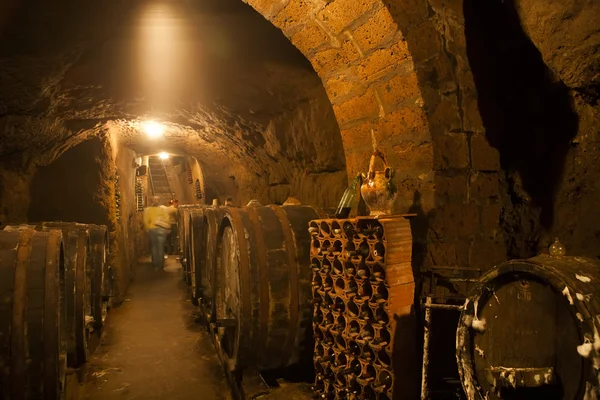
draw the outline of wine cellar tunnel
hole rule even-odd
[[[318,247],[308,240],[305,255],[297,229],[290,233],[277,225],[303,220],[288,207],[315,207],[314,220],[340,219],[335,209],[373,173],[385,170],[387,192],[394,192],[386,214],[406,216],[410,230],[411,309],[396,312],[395,351],[406,355],[396,371],[395,385],[414,383],[394,390],[394,399],[417,398],[425,374],[433,399],[457,392],[472,399],[457,357],[456,333],[470,309],[462,305],[488,270],[507,262],[545,254],[558,237],[570,256],[600,259],[600,170],[596,167],[600,154],[600,5],[588,0],[570,0],[566,2],[442,0],[145,0],[84,3],[66,0],[53,3],[7,0],[0,5],[0,229],[57,221],[106,226],[111,308],[117,311],[114,321],[125,321],[128,296],[154,284],[140,260],[151,253],[142,215],[156,195],[164,205],[176,198],[180,205],[179,237],[190,245],[171,256],[178,258],[194,294],[197,289],[190,264],[205,265],[191,249],[221,238],[220,221],[230,218],[227,240],[242,254],[240,227],[246,228],[250,276],[271,276],[255,265],[268,264],[274,256],[270,235],[285,238],[285,248],[307,258],[315,274],[334,274],[337,246],[318,226]],[[348,248],[359,253],[362,239],[377,257],[376,231],[358,223],[370,213],[365,194],[343,218],[362,228],[350,236],[339,226],[341,238],[340,263]],[[273,274],[276,282],[298,279],[298,292],[272,292],[272,307],[302,308],[303,302],[286,304],[287,298],[302,297],[309,277]],[[281,373],[289,381],[313,379],[312,363],[308,375],[303,367],[263,373],[263,379],[274,382]],[[385,399],[384,394],[363,389],[377,384],[366,383],[357,398]],[[243,210],[196,215],[196,207]],[[307,347],[302,335],[281,359]],[[261,349],[260,334],[272,335],[270,325],[251,337]],[[257,221],[274,223],[271,233],[259,232]],[[260,322],[292,318],[274,311]],[[261,208],[245,210],[250,204],[273,207],[275,217]],[[331,262],[324,263],[321,246],[330,246]],[[206,251],[218,270],[226,262]],[[263,257],[255,249],[261,242],[269,249]],[[449,307],[426,308],[427,299]],[[348,303],[342,294],[326,301]],[[240,296],[238,314],[248,311]],[[584,385],[575,398],[589,395]],[[387,252],[394,246],[385,233]],[[300,309],[297,323],[307,320]],[[584,341],[583,326],[576,335]],[[320,396],[330,396],[326,385]],[[242,279],[236,290],[245,291]]]

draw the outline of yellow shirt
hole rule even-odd
[[[167,211],[165,206],[151,206],[144,209],[144,226],[145,230],[157,228],[156,222],[160,220],[164,221],[168,221]]]
[[[168,219],[171,225],[176,224],[177,224],[178,220],[178,210],[177,208],[173,206],[170,206],[166,208],[168,215]]]

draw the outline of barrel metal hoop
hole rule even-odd
[[[104,272],[107,261],[107,235],[105,227],[96,225],[88,225],[89,231],[91,266],[92,280],[92,285],[91,289],[92,295],[92,314],[94,317],[94,327],[97,329],[102,329],[104,322],[103,310],[104,286]]]
[[[254,232],[256,236],[259,279],[259,296],[260,300],[259,329],[259,339],[260,337],[258,352],[259,355],[264,354],[267,346],[267,342],[269,315],[270,304],[269,289],[269,271],[267,262],[264,232],[258,215],[257,208],[253,207],[248,207],[247,212],[254,228]]]
[[[186,242],[187,240],[184,257],[186,258],[186,262],[183,266],[185,274],[190,267],[190,265],[193,261],[193,217],[188,209],[186,213],[186,218],[187,222],[186,226],[187,232]]]
[[[298,265],[296,257],[297,252],[292,229],[286,213],[281,207],[271,205],[270,207],[279,218],[282,228],[285,240],[288,259],[290,294],[290,325],[287,341],[284,347],[283,358],[284,366],[290,358],[295,346],[296,332],[298,331],[299,309],[299,297],[298,288],[299,282]]]
[[[44,295],[44,328],[47,341],[44,346],[46,355],[44,393],[48,397],[64,390],[65,384],[66,360],[66,347],[65,328],[61,320],[65,315],[66,310],[64,306],[64,281],[60,282],[60,269],[65,267],[61,264],[60,252],[62,248],[62,231],[55,230],[48,232],[46,255],[46,271]],[[59,364],[55,365],[52,360],[57,360]]]
[[[198,268],[200,262],[200,258],[205,256],[204,254],[198,255],[197,253],[200,249],[196,246],[197,242],[202,240],[201,232],[203,232],[206,228],[204,225],[204,211],[194,209],[189,211],[190,219],[190,239],[191,237],[190,246],[190,256],[185,267],[188,281],[192,288],[192,296],[196,298],[199,297],[200,289],[202,286],[202,280],[200,268]]]
[[[25,330],[27,291],[27,266],[32,250],[32,239],[34,232],[33,230],[23,230],[20,236],[15,267],[13,299],[11,339],[11,353],[10,362],[11,380],[12,398],[20,398],[25,393],[26,381],[26,359]]]
[[[250,321],[245,320],[251,316],[251,293],[249,285],[250,279],[249,250],[247,240],[245,234],[245,228],[239,211],[234,208],[228,208],[232,218],[233,226],[238,239],[239,248],[240,274],[240,315],[237,316],[239,325],[241,328],[238,333],[238,337],[243,338],[250,338]],[[244,350],[238,346],[238,358]],[[243,354],[245,360],[246,354]]]
[[[77,255],[75,275],[76,306],[75,313],[77,319],[76,324],[77,333],[76,331],[78,362],[82,364],[86,362],[88,354],[87,347],[87,335],[88,331],[86,321],[86,316],[88,305],[86,301],[88,293],[86,286],[87,265],[89,261],[87,259],[87,231],[78,228],[77,249]]]
[[[213,322],[216,314],[216,306],[218,286],[219,282],[216,261],[217,263],[217,233],[221,222],[219,218],[223,215],[214,209],[207,209],[205,213],[207,221],[205,228],[207,230],[205,248],[206,255],[204,255],[205,263],[204,267],[207,269],[207,277],[209,275],[212,299],[204,298],[203,302],[208,323]],[[213,232],[207,231],[211,226],[216,230]]]

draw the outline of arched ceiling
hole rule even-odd
[[[30,160],[43,165],[63,151],[91,135],[109,132],[133,149],[142,153],[170,150],[196,156],[207,170],[237,170],[243,175],[259,177],[269,184],[291,180],[290,171],[318,173],[325,171],[345,171],[344,155],[335,117],[320,80],[304,57],[280,31],[249,6],[238,0],[166,1],[106,1],[90,5],[71,0],[61,0],[53,5],[31,1],[5,3],[3,13],[8,18],[0,19],[0,132],[0,156]],[[148,141],[138,124],[146,118],[163,121],[167,127],[164,140]]]
[[[138,118],[156,117],[177,125],[178,130],[198,132],[193,139],[209,144],[204,153],[182,141],[183,146],[209,158],[209,165],[220,165],[225,154],[242,144],[253,150],[239,164],[245,167],[272,162],[261,171],[247,171],[249,175],[265,175],[264,170],[282,171],[289,167],[307,168],[311,171],[333,171],[345,167],[353,174],[366,168],[373,137],[399,171],[395,178],[401,187],[401,210],[411,205],[414,192],[424,193],[425,210],[434,207],[435,176],[471,169],[497,172],[500,167],[498,153],[489,145],[479,111],[477,91],[466,54],[464,10],[462,1],[340,0],[243,0],[261,14],[254,14],[239,0],[198,0],[194,2],[124,1],[111,0],[92,5],[66,0],[51,4],[12,0],[4,3],[0,45],[0,113],[7,115],[0,122],[8,133],[0,139],[0,154],[10,154],[21,141],[9,138],[26,137],[41,147],[81,132],[87,135],[98,122],[113,121],[112,130]],[[559,42],[544,47],[546,32],[563,32],[575,26],[590,6],[588,0],[572,0],[561,15],[553,5],[545,14],[532,2],[530,10],[518,1],[505,5],[519,8],[523,24],[547,61],[570,87],[594,91],[596,57],[584,57],[596,45],[589,40],[576,51],[580,76],[552,61]],[[312,132],[310,140],[293,129],[283,136],[276,127],[286,123],[285,113],[303,100],[304,110],[295,109],[296,117],[318,122],[304,126]],[[328,101],[305,57],[319,75],[340,127],[345,155],[343,159],[338,135],[319,121],[335,124],[331,111],[320,106]],[[201,131],[206,127],[223,126],[222,135],[211,135]],[[285,147],[290,140],[306,147],[299,151]],[[135,135],[125,132],[131,146],[139,146]],[[564,42],[571,49],[578,44],[570,38]],[[164,75],[186,77],[165,82]],[[591,29],[586,35],[593,39],[597,30]],[[281,31],[304,56],[291,47]],[[267,140],[267,131],[280,140]],[[288,164],[273,169],[282,160]],[[192,45],[194,53],[183,51]],[[278,176],[273,181],[286,181]]]

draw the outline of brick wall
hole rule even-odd
[[[395,207],[396,212],[417,212],[421,216],[415,220],[415,249],[422,252],[419,267],[435,265],[487,268],[505,259],[505,245],[498,224],[501,210],[499,191],[499,154],[486,141],[477,103],[476,91],[467,60],[461,1],[432,0],[428,2],[387,0],[283,0],[279,1],[247,0],[249,4],[284,32],[294,45],[307,57],[322,80],[334,109],[341,130],[349,178],[366,171],[374,138],[395,170],[399,194]]]

